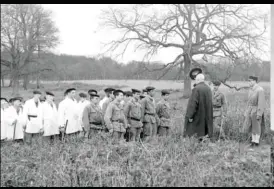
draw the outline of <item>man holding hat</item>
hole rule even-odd
[[[7,135],[7,125],[5,120],[6,118],[5,114],[7,109],[9,106],[9,104],[6,98],[1,98],[1,121],[0,119],[1,123],[1,141],[6,139]]]
[[[41,122],[40,125],[41,123],[44,132],[43,135],[43,139],[48,142],[56,140],[60,133],[59,129],[58,120],[58,113],[57,108],[53,100],[54,100],[54,95],[52,92],[48,91],[46,91],[46,98],[45,102],[41,104],[40,110],[39,112],[39,116],[38,116]]]
[[[249,76],[249,82],[250,90],[248,96],[248,101],[247,108],[245,114],[245,119],[243,127],[243,135],[251,130],[252,136],[251,146],[253,147],[259,145],[260,139],[264,131],[264,118],[265,104],[266,104],[265,100],[265,96],[264,89],[260,86],[258,84],[258,77],[253,76]]]
[[[23,99],[20,97],[17,97],[10,99],[10,101],[12,105],[6,109],[5,116],[6,127],[6,134],[7,140],[13,140],[22,142],[24,137],[24,132],[23,130],[26,123],[23,112],[22,108],[21,103]]]
[[[117,140],[123,140],[126,130],[127,126],[128,128],[127,121],[124,114],[123,109],[120,108],[120,104],[123,99],[124,92],[120,90],[115,90],[113,94],[114,94],[115,98],[108,106],[105,113],[104,118],[105,122],[110,133],[112,133],[113,138]]]
[[[156,108],[156,112],[160,120],[160,122],[158,128],[158,134],[161,136],[168,136],[169,134],[169,130],[172,125],[171,124],[171,113],[170,106],[168,100],[170,92],[167,90],[162,90],[161,93],[162,98],[157,104]]]
[[[59,103],[58,112],[58,124],[62,133],[63,131],[65,135],[76,136],[80,133],[81,127],[79,120],[79,111],[77,107],[78,105],[77,101],[75,100],[76,90],[75,88],[70,88],[65,91],[65,94],[67,94],[64,100]]]
[[[101,132],[105,130],[103,115],[102,111],[98,104],[99,104],[99,95],[94,93],[93,93],[91,94],[90,95],[90,104],[88,105],[84,108],[82,120],[84,128],[84,138],[87,134],[88,139],[92,138],[91,137],[96,135]]]
[[[194,78],[196,86],[192,89],[192,93],[188,102],[185,118],[184,135],[190,137],[196,135],[201,139],[202,137],[207,136],[212,137],[213,133],[213,113],[212,96],[212,92],[208,85],[204,82],[205,78],[203,74],[201,73],[200,73],[194,77],[190,76],[193,80]]]
[[[223,93],[219,91],[219,87],[221,84],[221,82],[216,80],[212,82],[213,86],[213,101],[212,99],[213,107],[213,132],[220,135],[220,137],[224,137],[224,133],[221,127],[222,121],[222,119],[226,116],[227,110],[226,101],[225,97]]]
[[[42,132],[43,132],[42,127],[40,120],[38,116],[39,109],[41,104],[40,99],[42,93],[39,91],[36,90],[34,91],[33,92],[34,97],[26,101],[23,107],[23,111],[25,119],[26,119],[25,136],[25,141],[27,144],[31,144],[33,139],[34,138],[38,138]]]
[[[113,98],[111,99],[115,98],[113,97],[113,93],[114,89],[112,88],[107,88],[103,91],[105,92],[105,96],[99,103],[100,108],[103,110],[103,105],[109,98]]]
[[[156,136],[157,132],[157,124],[156,104],[154,98],[153,98],[155,94],[155,88],[150,86],[146,87],[146,89],[148,93],[141,101],[142,112],[141,116],[143,124],[143,132],[144,138],[147,138]]]
[[[141,91],[136,89],[132,89],[132,93],[133,97],[129,100],[125,107],[124,112],[125,116],[127,119],[128,125],[130,129],[129,133],[130,135],[129,140],[132,141],[138,141],[140,140],[140,136],[141,130],[143,125],[141,121],[141,110],[140,97]]]

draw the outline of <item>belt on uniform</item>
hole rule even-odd
[[[97,125],[102,125],[102,123],[96,122],[90,122],[90,124]]]
[[[113,122],[124,123],[122,121],[118,120],[110,120]]]
[[[147,114],[148,115],[155,116],[155,114],[151,113],[145,113],[145,116]]]
[[[129,118],[136,121],[140,121],[141,120],[133,117],[131,117]]]
[[[28,119],[30,120],[30,118],[37,118],[37,115],[28,115]]]
[[[213,108],[221,108],[223,106],[213,106]]]

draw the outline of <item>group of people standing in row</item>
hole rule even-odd
[[[67,89],[64,94],[65,98],[59,103],[58,108],[54,102],[54,94],[48,90],[46,93],[44,103],[40,98],[42,94],[40,91],[33,91],[33,97],[22,104],[24,98],[18,97],[8,100],[1,97],[1,141],[23,141],[30,145],[35,138],[42,137],[47,141],[58,140],[64,140],[64,138],[77,137],[81,136],[89,139],[101,132],[109,132],[115,140],[123,141],[127,132],[127,140],[132,141],[146,140],[155,137],[156,135],[167,136],[172,126],[171,111],[169,100],[170,91],[166,90],[161,90],[161,99],[157,104],[154,98],[155,92],[155,88],[150,86],[143,90],[133,89],[130,91],[125,91],[108,88],[104,90],[106,95],[101,101],[97,91],[93,89],[88,90],[89,100],[84,92],[79,94],[80,100],[76,101],[76,88]],[[226,116],[227,110],[226,100],[224,94],[220,92],[219,87],[222,84],[218,81],[213,81],[213,90],[205,83],[205,79],[201,69],[197,68],[190,71],[190,78],[196,81],[190,99],[189,99],[185,116],[184,135],[189,136],[195,135],[200,138],[206,136],[212,138],[216,132],[223,138],[224,134],[222,128],[222,119]],[[262,127],[264,120],[265,97],[263,88],[257,84],[258,78],[253,76],[249,76],[250,89],[248,100],[248,107],[245,116],[245,120],[242,131],[243,135],[251,131],[252,135],[252,146],[258,145],[262,131]]]

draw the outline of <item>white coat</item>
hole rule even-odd
[[[90,104],[90,101],[86,100],[82,101],[84,102],[79,101],[78,103],[79,113],[79,121],[81,125],[81,128],[82,126],[83,128],[83,124],[82,120],[83,116],[84,108]],[[81,129],[82,132],[82,128]]]
[[[49,102],[46,101],[42,103],[39,109],[39,113],[38,116],[41,122],[40,124],[42,125],[43,131],[44,131],[43,136],[48,136],[57,135],[61,132],[59,132],[58,118],[58,113],[56,105],[53,102],[53,107],[51,106]]]
[[[67,97],[64,100],[59,103],[58,110],[58,126],[64,127],[66,123],[67,120],[68,122],[67,127],[65,132],[68,134],[74,133],[82,130],[79,120],[79,113],[78,102]]]
[[[101,108],[102,111],[103,105],[103,104],[109,99],[106,95],[99,103],[99,107]]]
[[[6,115],[6,108],[5,110],[1,108],[1,140],[6,139],[7,135],[7,128],[6,117],[5,113]]]
[[[22,109],[21,108],[18,115],[17,112],[14,106],[11,106],[5,110],[5,119],[4,119],[7,125],[6,130],[7,131],[6,134],[7,140],[19,139],[23,139],[24,135],[23,127],[26,123],[24,117]],[[15,129],[15,125],[11,124],[16,120],[17,120],[16,127]],[[15,138],[14,135],[14,131],[15,133]]]
[[[26,120],[26,128],[25,132],[28,133],[40,133],[40,130],[42,127],[40,120],[38,117],[39,107],[41,106],[41,103],[38,99],[38,107],[36,107],[34,100],[35,99],[30,99],[26,101],[23,107],[23,113]],[[35,118],[28,118],[28,115],[36,115],[37,117]]]

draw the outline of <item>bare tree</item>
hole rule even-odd
[[[39,73],[44,70],[48,70],[50,68],[42,68],[44,69],[36,68],[34,71],[32,64],[38,64],[40,60],[37,54],[38,48],[40,53],[42,51],[44,52],[58,44],[58,35],[57,37],[58,30],[51,19],[51,12],[44,10],[41,5],[27,4],[6,4],[1,6],[1,54],[4,52],[10,56],[7,59],[2,61],[2,55],[1,58],[1,64],[5,61],[10,63],[11,75],[10,79],[13,81],[13,94],[18,94],[19,86],[19,79],[23,77],[24,81],[24,88],[26,89],[30,75]]]
[[[261,46],[265,45],[263,35],[266,29],[267,14],[264,14],[256,9],[254,5],[237,4],[169,4],[167,5],[134,5],[129,9],[115,9],[111,8],[102,12],[102,26],[110,28],[119,31],[121,36],[118,40],[114,40],[106,44],[107,49],[104,53],[119,51],[118,56],[122,56],[130,45],[134,45],[135,51],[140,50],[146,50],[144,58],[148,60],[155,55],[162,49],[169,48],[179,49],[180,53],[175,57],[173,61],[166,64],[162,67],[163,74],[160,78],[170,71],[173,67],[178,67],[177,79],[183,72],[184,78],[184,96],[189,97],[191,93],[191,82],[188,74],[193,64],[200,66],[195,57],[203,56],[205,60],[207,56],[226,57],[235,62],[242,57],[254,57],[257,51],[261,50]],[[258,28],[258,24],[264,25]]]

